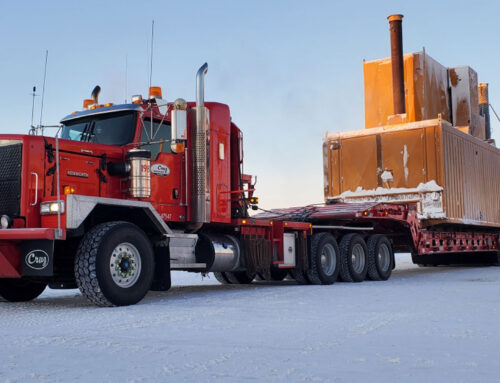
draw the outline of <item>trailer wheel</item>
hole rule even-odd
[[[12,302],[23,302],[30,301],[38,297],[45,289],[47,285],[46,283],[41,283],[23,280],[24,279],[0,279],[0,296],[6,300]]]
[[[335,239],[330,233],[318,233],[312,236],[310,251],[310,267],[307,271],[307,278],[314,284],[332,284],[337,280],[340,269],[340,253],[339,248]]]
[[[348,282],[362,282],[366,277],[368,266],[367,258],[368,250],[365,242],[361,236],[357,234],[351,233],[345,235],[340,242],[341,264],[340,271],[340,275],[343,281]]]
[[[226,274],[222,272],[213,272],[214,276],[219,283],[224,284],[230,284],[229,279],[228,281]]]
[[[306,272],[300,269],[295,268],[290,270],[290,274],[291,276],[298,284],[303,285],[310,284],[310,282],[306,276]]]
[[[391,275],[393,267],[393,255],[391,243],[385,235],[373,235],[368,238],[367,244],[368,250],[368,277],[372,280],[376,281],[383,280],[387,280]]]
[[[144,297],[152,285],[155,265],[152,245],[145,233],[135,225],[127,222],[108,222],[96,226],[86,233],[79,245],[75,260],[75,276],[77,284],[83,295],[94,304],[101,306],[124,306],[137,303]]]
[[[230,284],[250,284],[254,279],[256,275],[257,274],[250,274],[245,271],[241,271],[243,272],[228,272],[224,273]]]

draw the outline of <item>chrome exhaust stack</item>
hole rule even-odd
[[[192,148],[191,152],[192,166],[191,205],[191,220],[195,225],[197,224],[201,227],[201,223],[210,222],[210,202],[209,163],[208,159],[209,149],[209,138],[207,134],[208,118],[208,111],[204,104],[204,78],[208,70],[208,64],[204,63],[199,69],[196,76],[196,124],[192,130]]]

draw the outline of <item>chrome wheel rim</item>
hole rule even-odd
[[[337,259],[337,255],[334,246],[327,242],[323,248],[320,256],[320,260],[321,268],[324,274],[329,276],[334,274]]]
[[[140,275],[141,269],[141,260],[139,252],[135,246],[129,243],[121,243],[116,246],[111,255],[110,262],[110,270],[112,278],[115,284],[122,288],[127,288],[134,285],[137,281]]]
[[[362,273],[365,266],[365,252],[363,246],[360,244],[355,244],[352,249],[351,258],[352,262],[352,266],[355,272],[358,273]]]
[[[383,243],[379,246],[379,250],[377,256],[377,260],[380,270],[385,271],[389,269],[391,262],[390,251],[387,245]]]

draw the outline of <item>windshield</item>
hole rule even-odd
[[[79,119],[71,120],[64,123],[62,131],[61,138],[66,139],[104,144],[117,145],[125,145],[133,140],[136,123],[136,112],[125,111],[127,112],[118,112],[107,114],[100,114],[83,117]]]

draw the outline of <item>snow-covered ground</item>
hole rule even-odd
[[[110,381],[115,382],[167,381],[226,382],[250,381],[417,382],[497,382],[500,378],[500,267],[471,268],[465,267],[417,268],[407,255],[398,256],[398,266],[390,280],[385,282],[337,283],[331,286],[299,286],[290,281],[279,283],[259,283],[248,286],[222,286],[212,278],[201,279],[200,274],[174,273],[174,287],[167,293],[151,293],[137,306],[117,308],[97,308],[89,304],[76,290],[64,291],[47,290],[40,298],[30,303],[14,304],[0,302],[0,382]]]

